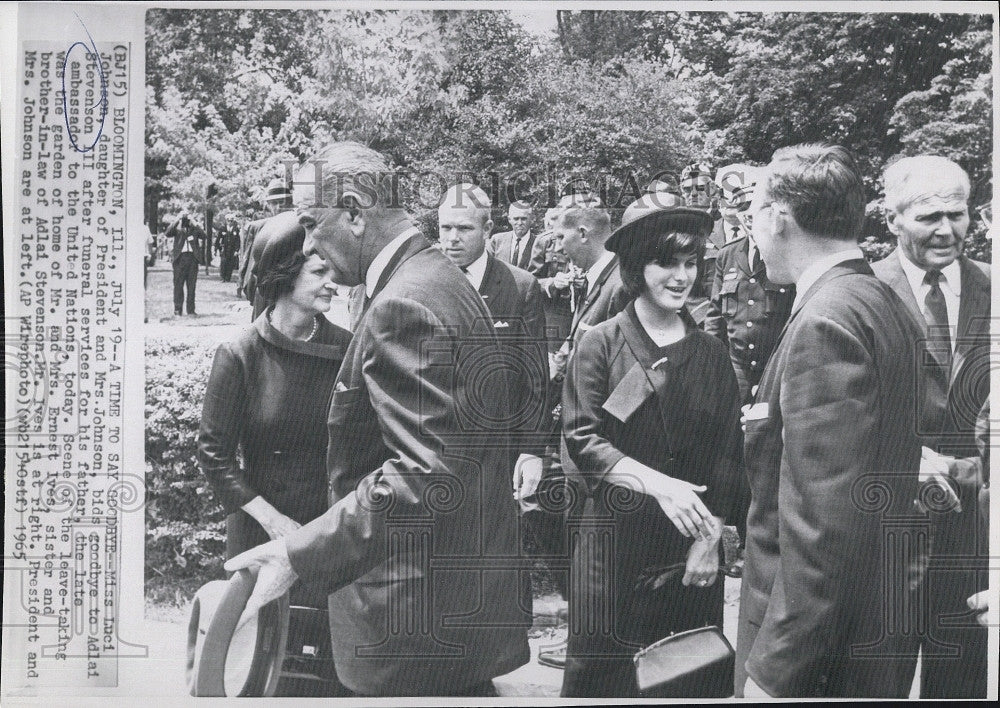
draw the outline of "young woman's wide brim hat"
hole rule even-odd
[[[663,233],[680,232],[696,234],[706,236],[712,231],[714,220],[707,209],[686,205],[681,197],[673,193],[660,191],[645,194],[628,206],[623,214],[621,226],[612,233],[605,245],[606,249],[616,253],[620,253],[638,240],[645,240]]]

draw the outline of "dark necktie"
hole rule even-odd
[[[928,345],[933,355],[942,366],[950,368],[951,362],[951,339],[948,314],[944,296],[939,283],[941,275],[940,271],[930,270],[925,273],[923,282],[929,286],[924,303],[924,314],[928,327]]]
[[[511,260],[511,264],[516,266],[519,260],[519,255],[521,240],[521,238],[517,238],[515,237],[512,248]]]
[[[751,272],[757,272],[760,268],[762,263],[759,250],[754,248],[753,255],[750,265],[751,265]]]

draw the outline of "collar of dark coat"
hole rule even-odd
[[[666,393],[677,367],[682,365],[693,355],[697,348],[692,337],[697,337],[697,326],[685,308],[679,313],[688,330],[682,346],[671,346],[670,357],[660,357],[661,348],[656,345],[638,320],[632,300],[613,320],[622,334],[623,342],[620,351],[628,350],[635,362],[626,375],[618,384],[604,405],[607,410],[613,398],[623,401],[632,401],[626,408],[632,414],[651,393],[656,395],[662,420],[667,422],[679,412],[670,409],[670,402]],[[616,403],[611,408],[622,407]]]
[[[383,270],[368,302],[375,298],[386,285],[398,268],[412,256],[430,247],[430,243],[418,230],[398,248]]]
[[[850,259],[837,264],[821,275],[803,295],[798,303],[794,308],[775,342],[774,351],[776,351],[778,346],[797,314],[801,311],[803,307],[825,284],[834,279],[846,275],[859,274],[874,275],[870,265],[863,259]]]
[[[659,347],[642,326],[635,310],[635,302],[633,299],[623,311],[616,316],[616,321],[628,346],[636,360],[640,362],[646,369],[652,369],[655,363],[658,367],[664,364],[675,366],[681,365],[688,360],[694,351],[694,347],[677,347],[668,360],[662,360]],[[685,325],[689,335],[699,328],[685,306],[678,313]]]
[[[316,339],[312,341],[296,340],[289,338],[273,326],[268,319],[269,308],[254,321],[253,326],[261,337],[270,344],[285,350],[329,360],[343,360],[350,340],[350,333],[332,324],[324,316],[319,316],[320,324]]]

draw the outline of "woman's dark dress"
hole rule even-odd
[[[326,469],[328,405],[351,334],[320,316],[318,334],[309,342],[289,339],[269,323],[266,313],[259,316],[251,328],[234,341],[218,347],[206,392],[199,436],[198,460],[227,514],[227,559],[270,539],[262,527],[240,507],[259,495],[282,513],[304,525],[327,511],[327,474]],[[240,448],[245,465],[241,467],[237,453]]]
[[[740,452],[738,386],[725,348],[714,338],[698,329],[683,310],[689,333],[680,341],[658,348],[638,322],[633,303],[617,316],[587,332],[574,354],[564,386],[563,428],[568,451],[583,475],[588,494],[580,529],[573,529],[568,657],[562,696],[638,696],[632,659],[636,651],[672,633],[707,625],[723,626],[723,574],[708,588],[681,585],[690,540],[680,534],[652,497],[603,482],[603,476],[625,455],[671,476],[709,487],[701,497],[711,512],[729,522],[736,499]],[[680,564],[662,587],[652,589],[653,580],[671,565]]]

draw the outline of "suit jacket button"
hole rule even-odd
[[[749,283],[754,284],[756,283],[756,279],[754,278],[750,278],[749,281]]]
[[[779,288],[779,292],[781,293],[785,293],[786,291],[786,289],[784,288]]]
[[[748,327],[746,328],[751,328],[753,327],[753,323],[752,321],[748,321],[746,326]]]
[[[757,366],[757,361],[751,361],[751,366]]]
[[[749,343],[748,345],[748,349],[753,350],[755,347],[756,346],[752,343]]]
[[[755,301],[752,299],[748,299],[747,304],[751,306],[755,304]]]

